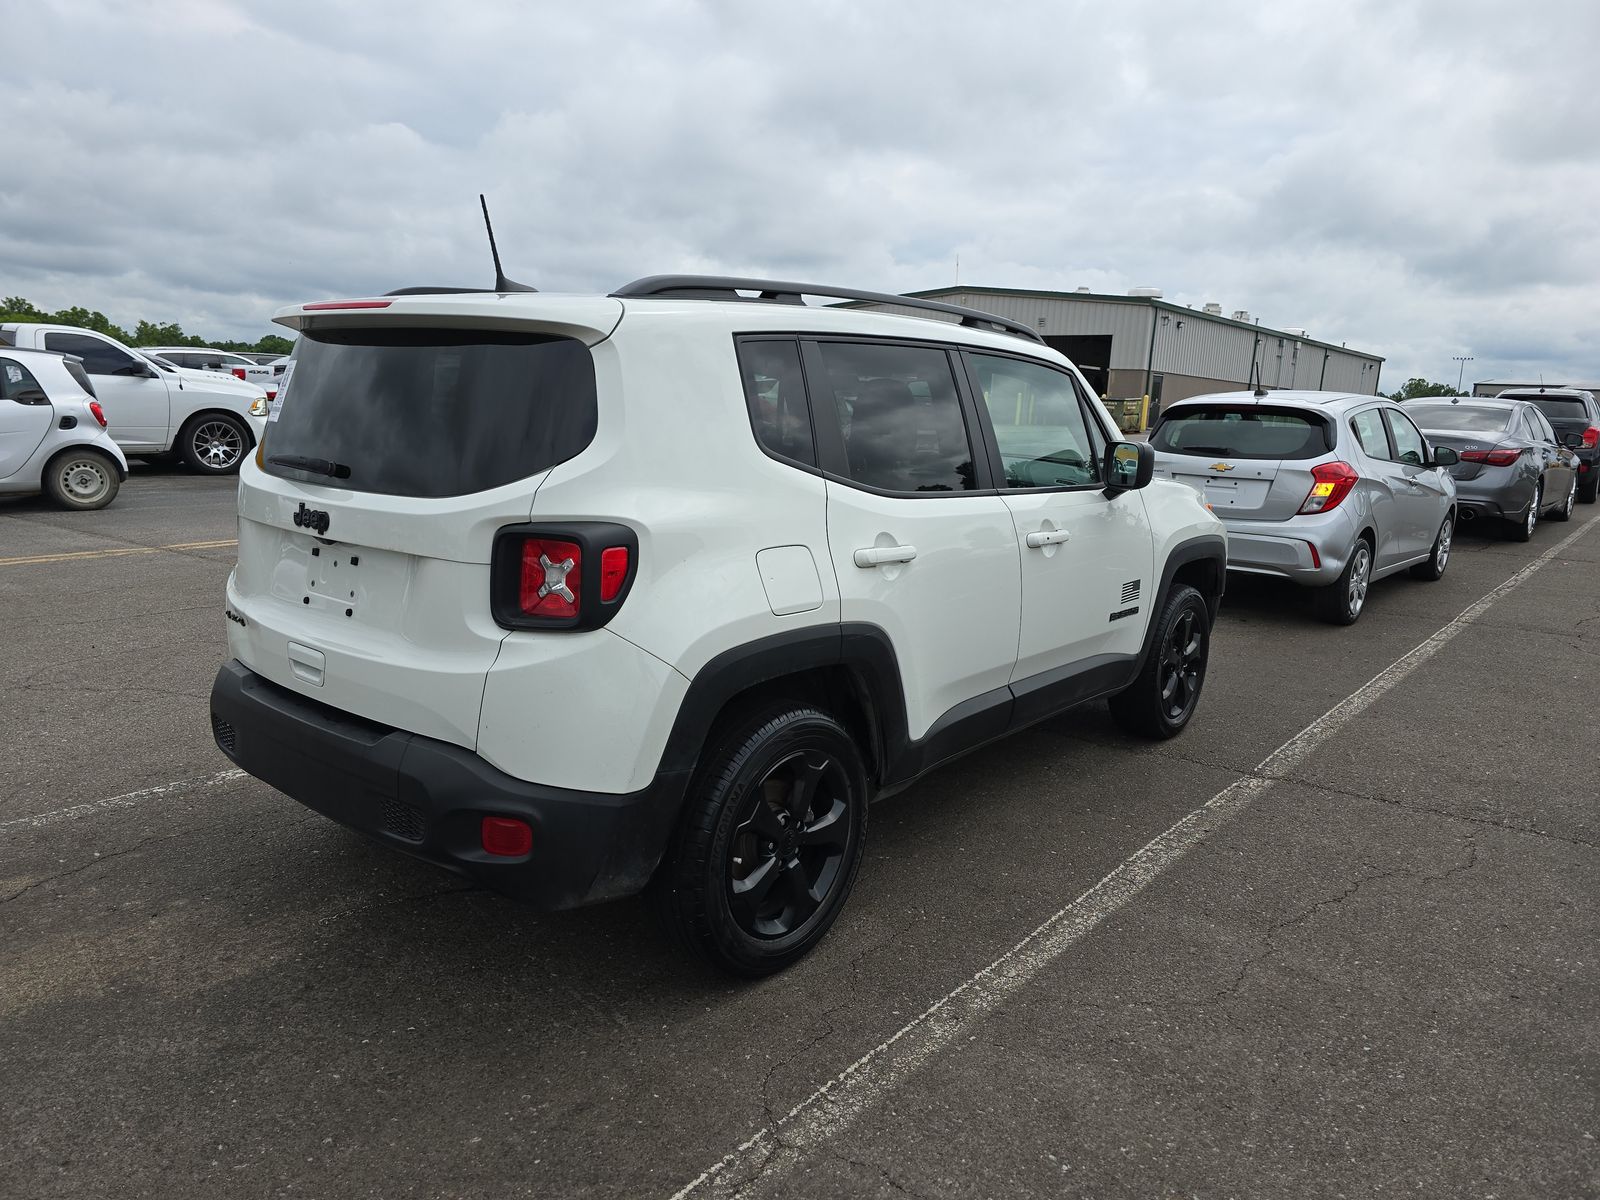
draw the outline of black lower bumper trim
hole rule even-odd
[[[533,784],[511,777],[462,747],[366,721],[273,684],[234,660],[219,669],[211,694],[212,728],[219,748],[241,768],[316,811],[387,844],[543,909],[565,908],[630,894],[643,889],[661,858],[682,800],[688,773],[660,774],[645,791],[623,795],[583,792]],[[518,816],[533,827],[533,850],[521,859],[488,855],[480,843],[483,816]]]

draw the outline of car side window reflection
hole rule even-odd
[[[1420,433],[1408,418],[1391,410],[1384,410],[1384,417],[1388,424],[1394,442],[1396,460],[1407,465],[1422,466],[1427,462],[1426,446]]]
[[[1390,458],[1390,448],[1379,411],[1373,409],[1356,414],[1351,420],[1351,426],[1363,451],[1371,457],[1386,460]]]
[[[1064,372],[1014,359],[970,353],[970,359],[994,430],[1008,488],[1074,487],[1096,485],[1100,480],[1099,445],[1084,411],[1084,398],[1072,377]]]

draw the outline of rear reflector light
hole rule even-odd
[[[106,428],[108,425],[107,419],[101,406],[97,401],[91,400],[89,404],[89,408],[95,419],[102,428]]]
[[[236,379],[246,380],[247,376],[246,368],[237,366],[231,368],[231,372]]]
[[[1508,466],[1516,462],[1522,454],[1522,450],[1517,448],[1498,448],[1490,451],[1476,450],[1468,450],[1460,452],[1460,457],[1463,461],[1483,463],[1494,466]]]
[[[521,557],[521,574],[518,603],[522,615],[560,620],[576,618],[580,614],[582,597],[582,548],[573,542],[529,538],[523,541]]]
[[[521,857],[531,852],[533,842],[532,829],[528,823],[517,818],[489,816],[483,818],[481,825],[481,841],[483,849],[489,854],[502,857]]]
[[[1302,514],[1324,512],[1335,509],[1349,493],[1359,478],[1358,473],[1347,463],[1340,461],[1320,464],[1312,468],[1314,484],[1298,511]]]
[[[316,311],[362,309],[379,309],[389,307],[392,301],[386,300],[349,300],[309,303],[302,306],[305,311]]]
[[[628,576],[630,556],[628,548],[624,546],[614,546],[603,550],[601,557],[600,582],[600,598],[604,603],[615,600]]]
[[[1584,448],[1593,448],[1600,443],[1600,427],[1591,426],[1584,431],[1582,444]]]

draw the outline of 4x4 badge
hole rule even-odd
[[[1211,465],[1209,469],[1219,472],[1226,472],[1235,469],[1231,464],[1220,462]]]
[[[323,534],[328,530],[330,521],[329,513],[323,510],[310,509],[302,501],[298,509],[292,516],[293,523],[297,526],[313,530],[316,534]]]

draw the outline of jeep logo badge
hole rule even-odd
[[[330,521],[329,513],[323,510],[311,509],[301,502],[298,509],[293,515],[293,523],[297,526],[309,529],[320,535],[326,533],[329,527]]]

